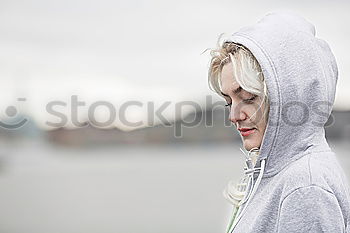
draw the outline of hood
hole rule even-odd
[[[293,161],[312,151],[321,151],[330,150],[325,135],[325,124],[330,116],[334,101],[338,74],[335,58],[326,42],[316,37],[315,27],[305,19],[293,13],[283,13],[278,12],[268,14],[254,25],[242,28],[231,36],[229,40],[243,45],[250,50],[260,64],[266,82],[270,104],[269,118],[260,150],[259,161],[266,159],[264,177],[274,175]]]

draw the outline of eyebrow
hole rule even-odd
[[[233,90],[233,93],[236,94],[240,93],[242,90],[243,89],[239,86],[237,89]],[[224,96],[228,97],[230,96],[226,94],[221,91],[221,94]]]

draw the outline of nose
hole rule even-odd
[[[247,116],[239,105],[237,106],[236,106],[232,104],[231,107],[229,118],[230,121],[234,124],[238,123],[237,122],[245,120],[247,117]]]

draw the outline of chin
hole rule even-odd
[[[243,145],[244,147],[247,151],[251,150],[251,149],[256,147],[259,148],[260,146],[260,144],[256,142],[252,141],[254,140],[247,139],[243,141]]]
[[[253,148],[255,147],[248,145],[250,146],[244,145],[245,150],[249,151],[250,150]]]

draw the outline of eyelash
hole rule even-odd
[[[248,99],[242,100],[246,103],[248,103],[248,104],[253,102],[257,96],[255,94],[254,96]],[[233,105],[230,103],[228,103],[224,105],[227,107]]]

